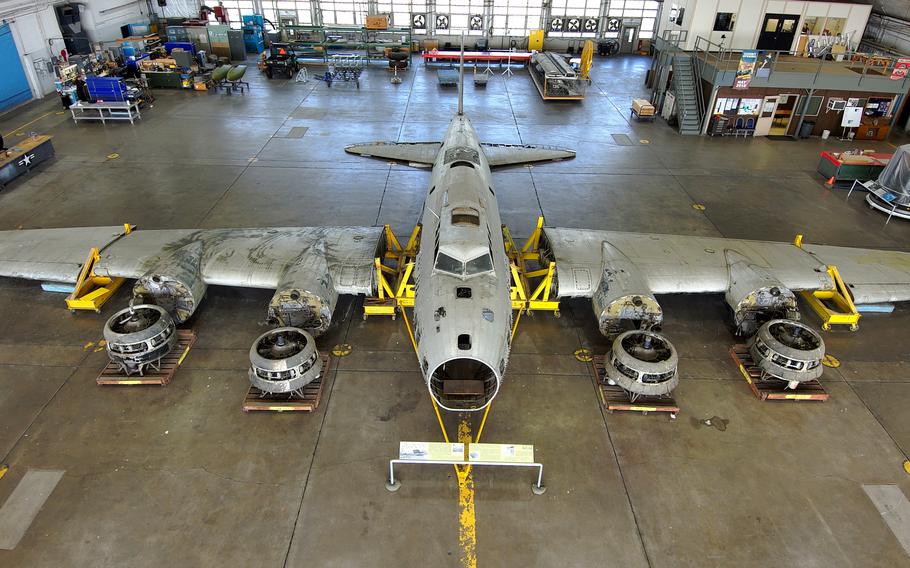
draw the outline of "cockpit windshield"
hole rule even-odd
[[[472,276],[494,270],[491,255],[489,252],[484,253],[466,262],[466,263],[456,259],[440,251],[437,255],[435,267],[437,270],[458,276]]]
[[[469,261],[466,264],[465,274],[469,276],[489,271],[493,269],[491,256],[488,252]]]
[[[437,256],[435,268],[440,271],[449,273],[460,276],[463,274],[464,263],[440,252]]]

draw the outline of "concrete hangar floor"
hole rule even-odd
[[[99,315],[67,313],[60,294],[45,293],[33,282],[2,280],[0,284],[0,459],[11,467],[0,483],[1,504],[29,468],[66,471],[15,550],[0,550],[2,566],[460,566],[468,552],[454,471],[445,466],[402,469],[402,490],[389,494],[383,483],[399,440],[439,440],[438,425],[401,321],[360,318],[359,302],[342,302],[320,349],[347,342],[354,350],[333,367],[320,408],[314,414],[241,414],[250,342],[260,333],[270,292],[211,288],[194,321],[199,340],[167,388],[101,388],[94,381],[107,356],[96,348],[104,318],[129,300],[126,285]],[[726,353],[735,340],[727,327],[722,296],[661,298],[667,317],[664,330],[680,352],[679,417],[602,412],[590,367],[572,356],[580,346],[606,352],[588,303],[568,303],[560,320],[543,314],[521,320],[506,380],[484,427],[485,441],[533,443],[550,491],[533,496],[528,471],[485,469],[474,471],[476,558],[479,566],[908,566],[910,560],[862,486],[894,484],[910,495],[910,478],[901,467],[910,448],[910,352],[906,342],[910,311],[864,317],[859,333],[825,332],[828,351],[843,363],[822,376],[831,400],[810,404],[764,403],[755,399]],[[440,90],[434,74],[417,65],[396,87],[379,66],[365,73],[361,87],[253,78],[246,94],[157,91],[158,100],[137,124],[72,124],[52,97],[0,118],[1,132],[37,131],[54,135],[57,160],[0,194],[0,230],[133,223],[145,228],[388,224],[407,235],[421,210],[429,173],[344,154],[345,144],[380,139],[431,140],[440,138],[455,108],[456,92]],[[578,150],[576,160],[494,173],[503,219],[518,236],[528,235],[538,214],[559,226],[790,241],[799,232],[810,242],[907,250],[910,224],[868,211],[862,200],[825,187],[814,171],[819,150],[855,147],[835,140],[787,141],[682,138],[666,125],[629,122],[629,101],[643,92],[646,57],[596,60],[595,82],[583,104],[543,103],[523,70],[507,81],[498,76],[481,92],[467,82],[466,110],[485,142],[560,144]],[[308,128],[302,137],[289,136],[291,127]],[[862,144],[888,151],[888,142]]]

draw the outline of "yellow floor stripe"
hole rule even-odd
[[[476,523],[474,501],[474,484],[470,465],[456,468],[459,488],[459,543],[461,551],[461,567],[466,568],[476,568],[477,564],[476,553]],[[470,426],[466,419],[462,419],[458,429],[458,438],[459,442],[467,444],[471,442]]]
[[[7,134],[3,134],[4,138],[8,138],[12,137],[15,133],[36,122],[49,115],[54,113],[54,111],[50,111],[40,116],[33,120],[18,127]]]

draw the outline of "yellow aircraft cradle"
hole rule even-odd
[[[99,313],[101,308],[106,301],[111,298],[116,291],[124,282],[125,278],[114,278],[96,275],[94,271],[95,264],[100,260],[100,250],[94,246],[89,252],[88,256],[82,267],[72,293],[67,296],[66,301],[67,308],[72,311],[81,310],[91,310]],[[130,234],[134,227],[129,224],[124,224],[124,235]]]
[[[394,319],[399,309],[414,307],[414,287],[412,279],[413,268],[420,242],[421,226],[417,224],[404,248],[390,227],[386,224],[384,232],[385,249],[380,257],[375,258],[376,295],[365,299],[363,317],[378,316],[388,316]],[[513,327],[513,334],[522,312],[550,311],[559,318],[559,300],[551,297],[554,289],[555,262],[549,262],[542,268],[531,270],[527,263],[543,264],[539,249],[539,245],[544,219],[539,216],[534,231],[522,247],[518,248],[507,227],[502,227],[504,247],[510,262],[512,281],[510,293],[513,310],[519,311]]]
[[[840,275],[836,265],[827,265],[827,271],[834,285],[833,289],[810,290],[799,292],[803,298],[822,320],[822,328],[826,331],[830,330],[832,325],[848,325],[851,332],[858,330],[858,323],[861,316],[853,301],[849,290]],[[796,236],[793,244],[798,247],[802,247],[803,234]]]

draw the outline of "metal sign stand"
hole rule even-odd
[[[468,466],[533,467],[538,469],[537,481],[530,486],[535,495],[543,495],[547,489],[543,482],[543,464],[533,461],[533,446],[523,446],[507,444],[483,444],[400,442],[399,458],[389,460],[389,477],[385,485],[387,491],[396,492],[401,486],[401,482],[395,478],[395,464],[412,464]],[[502,460],[491,459],[494,453],[503,456]],[[485,451],[471,451],[471,446],[478,448],[483,447]],[[460,456],[467,459],[454,459],[454,456]]]

